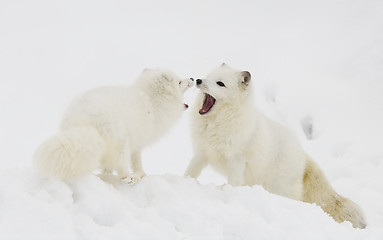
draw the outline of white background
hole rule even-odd
[[[21,207],[15,199],[23,199],[29,204],[32,195],[10,194],[19,186],[23,186],[20,191],[33,192],[28,184],[37,179],[31,175],[32,155],[37,146],[56,131],[63,111],[72,98],[84,91],[101,85],[130,85],[144,68],[170,68],[182,77],[204,77],[214,68],[224,62],[237,69],[250,71],[256,95],[256,105],[273,119],[288,127],[300,138],[305,149],[320,165],[337,191],[357,202],[365,211],[369,227],[362,231],[353,230],[348,224],[335,225],[319,239],[341,236],[350,239],[380,239],[383,235],[383,126],[383,2],[375,0],[299,1],[217,1],[177,1],[173,0],[157,1],[22,1],[0,0],[0,170],[2,181],[0,192],[0,210],[8,209],[10,215],[0,213],[0,232],[13,239],[23,239],[12,220],[12,211]],[[148,175],[157,175],[171,186],[174,179],[187,188],[196,183],[183,183],[181,179],[166,178],[166,173],[181,177],[193,153],[189,133],[189,111],[165,137],[145,150],[143,154],[144,168]],[[265,215],[271,222],[266,232],[278,231],[275,239],[285,236],[305,238],[316,225],[306,231],[288,229],[274,224],[273,220],[282,218],[286,222],[292,222],[287,217],[298,212],[296,225],[314,217],[313,223],[318,224],[317,218],[296,207],[284,207],[287,200],[264,192],[246,188],[241,198],[245,202],[247,194],[266,196],[274,200],[276,209],[287,212],[279,216]],[[75,209],[79,208],[90,214],[74,202],[60,210],[70,212],[71,219],[63,222],[77,229],[68,239],[92,239],[89,232],[96,232],[96,226],[85,233],[80,231]],[[59,217],[46,217],[39,207],[45,205],[46,198],[30,211],[20,212],[35,221],[55,223]],[[208,168],[199,179],[202,184],[223,184],[225,180]],[[302,122],[312,122],[313,130],[312,139],[308,140],[302,130]],[[228,223],[233,233],[240,229],[228,220],[214,220],[221,227]],[[176,239],[194,239],[188,231],[180,229]],[[185,101],[192,105],[197,89],[187,91]],[[155,185],[158,178],[149,178],[141,184],[145,186]],[[57,182],[49,188],[59,192],[66,187]],[[203,239],[209,232],[194,230],[197,239]],[[122,235],[101,235],[99,239],[119,239]],[[102,183],[92,177],[89,186],[101,187]],[[115,199],[130,201],[123,190]],[[28,221],[24,225],[15,219],[21,228],[33,229]],[[59,233],[52,230],[44,233],[47,239]],[[224,239],[224,235],[213,235],[208,239]],[[257,225],[250,225],[249,235],[254,236],[253,232]],[[63,200],[59,196],[54,203],[61,206]],[[47,185],[36,183],[37,188],[45,189]],[[237,207],[229,204],[226,213]],[[153,228],[149,216],[146,227]],[[300,203],[303,208],[318,208]],[[26,230],[26,236],[37,236],[31,232]],[[142,226],[132,218],[135,226]],[[154,205],[158,211],[164,208]],[[136,194],[145,194],[136,189]],[[89,203],[98,203],[92,198]],[[243,236],[238,239],[252,239]],[[211,201],[212,208],[217,202]],[[185,196],[188,200],[194,196]]]

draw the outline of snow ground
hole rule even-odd
[[[326,1],[204,1],[146,0],[133,3],[126,1],[73,1],[19,1],[1,0],[0,5],[0,133],[0,239],[219,239],[383,239],[383,151],[382,144],[383,126],[383,2],[374,0]],[[144,168],[149,175],[136,185],[122,185],[109,178],[104,181],[95,176],[88,176],[68,183],[39,178],[32,172],[31,159],[36,146],[55,132],[64,108],[74,96],[88,89],[103,85],[128,84],[145,68],[165,67],[173,70],[181,76],[202,77],[222,62],[252,73],[256,95],[256,105],[272,118],[288,127],[299,136],[305,149],[318,162],[337,191],[356,202],[364,209],[369,226],[363,230],[353,229],[349,223],[337,224],[317,206],[294,201],[268,193],[259,186],[234,188],[223,184],[225,180],[210,169],[203,172],[198,182],[181,177],[192,155],[188,124],[188,112],[166,136],[143,153]],[[187,92],[185,99],[192,105],[197,89]]]

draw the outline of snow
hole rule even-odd
[[[383,239],[383,150],[382,145],[383,121],[383,2],[374,0],[329,1],[257,1],[202,1],[149,0],[139,1],[45,1],[1,0],[0,5],[0,147],[0,239],[249,239]],[[189,128],[189,111],[168,134],[143,152],[143,164],[148,176],[134,185],[122,184],[112,177],[90,175],[68,182],[41,178],[34,173],[32,167],[32,155],[37,146],[55,132],[65,107],[74,96],[88,89],[103,85],[130,84],[144,68],[166,67],[173,70],[181,76],[199,78],[223,62],[252,73],[257,106],[270,117],[291,129],[300,139],[305,149],[321,167],[333,186],[338,192],[359,204],[365,212],[368,225],[364,230],[352,228],[350,223],[337,224],[317,206],[295,201],[268,193],[260,186],[234,188],[225,184],[226,180],[210,169],[206,169],[198,180],[182,177],[192,153]],[[191,89],[185,96],[185,101],[192,105],[197,89]]]
[[[104,181],[95,176],[87,176],[70,183],[39,178],[30,173],[29,169],[7,173],[4,180],[12,180],[12,188],[2,186],[5,191],[2,202],[2,216],[1,233],[9,239],[29,239],[33,236],[38,239],[118,239],[251,239],[255,236],[260,239],[321,239],[349,239],[366,236],[363,231],[353,229],[349,223],[339,224],[333,221],[318,207],[273,195],[267,192],[261,186],[247,187],[217,186],[213,184],[200,185],[193,179],[186,179],[173,175],[164,175],[148,176],[135,185],[125,185],[111,179]],[[372,227],[370,232],[379,231]]]

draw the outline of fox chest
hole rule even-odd
[[[202,144],[204,149],[210,152],[216,152],[223,155],[228,155],[241,150],[241,148],[244,144],[245,139],[243,138],[246,134],[242,128],[228,122],[203,121],[202,120],[196,130],[197,134],[198,141]]]

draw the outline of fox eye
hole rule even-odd
[[[179,85],[181,85],[181,83],[183,82],[179,81]]]
[[[225,84],[223,82],[219,81],[215,83],[218,83],[216,84],[222,87],[225,87]]]

